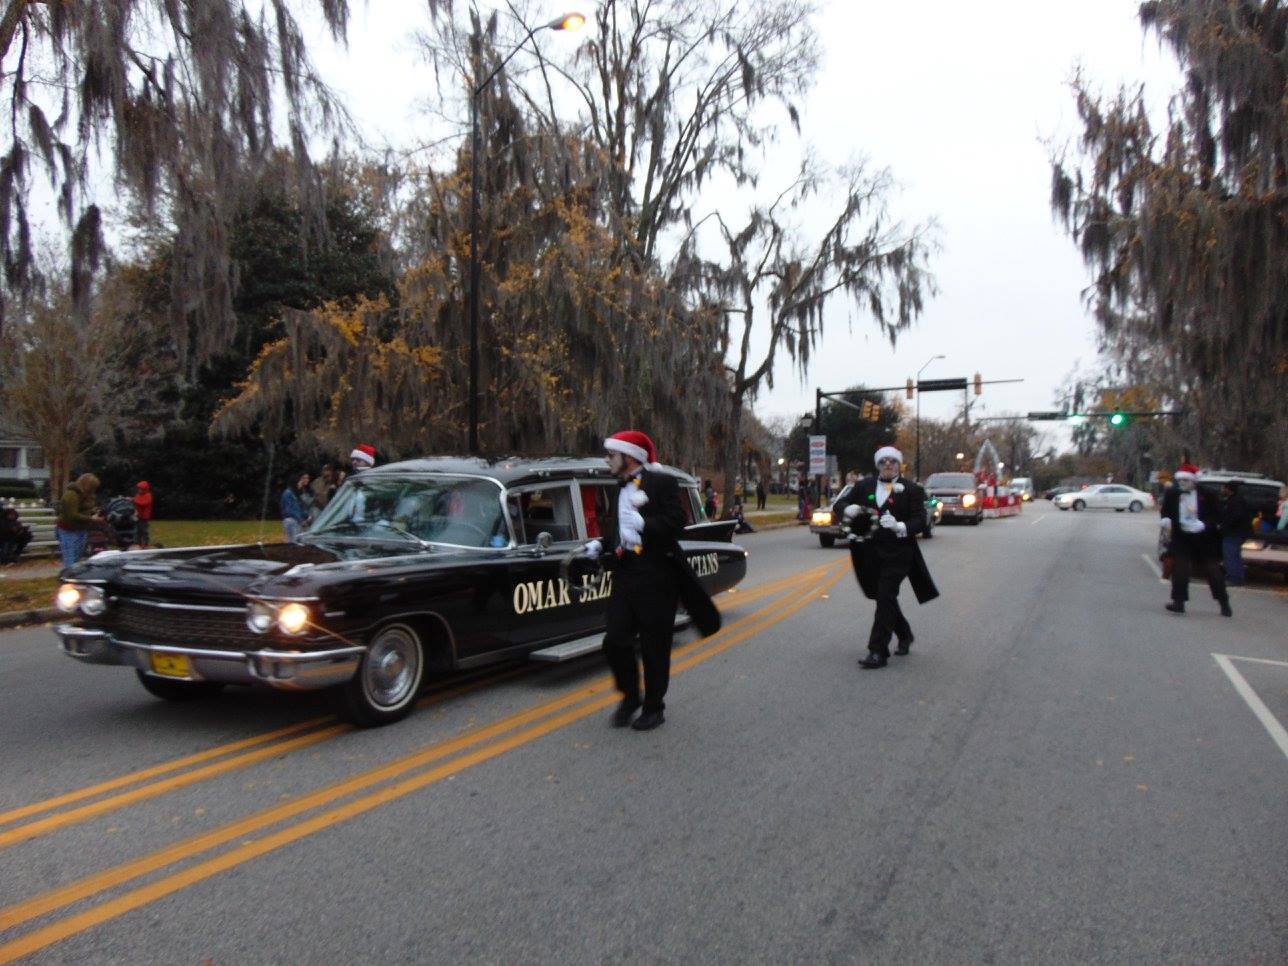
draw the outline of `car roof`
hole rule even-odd
[[[1206,482],[1221,483],[1237,479],[1248,485],[1268,486],[1281,487],[1283,483],[1269,478],[1261,474],[1220,469],[1221,470],[1203,470],[1197,476],[1197,482]]]
[[[494,480],[507,487],[553,479],[598,478],[609,480],[613,478],[602,457],[581,457],[555,456],[538,458],[526,457],[498,457],[437,456],[411,459],[387,464],[362,471],[364,477],[432,473],[472,476]],[[696,478],[673,467],[657,464],[650,470],[675,477],[680,483],[696,485]]]

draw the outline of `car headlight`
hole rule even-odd
[[[300,603],[292,602],[284,605],[277,611],[276,618],[277,627],[283,632],[290,635],[297,635],[306,630],[310,622],[311,615],[308,607]]]
[[[57,609],[65,613],[73,613],[81,601],[81,589],[75,585],[68,583],[63,583],[58,589],[55,595],[55,604]]]
[[[831,511],[815,511],[812,515],[811,522],[815,525],[830,525],[832,521],[832,515]]]
[[[962,506],[968,508],[974,506],[977,501],[975,494],[967,494],[962,497]]]
[[[261,601],[252,601],[248,607],[246,622],[247,626],[252,632],[262,634],[268,632],[272,626],[276,617],[276,610],[268,604]]]
[[[81,589],[80,601],[79,605],[81,612],[89,616],[100,616],[107,608],[107,598],[102,588],[95,586],[88,586]]]

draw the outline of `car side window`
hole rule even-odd
[[[681,503],[684,514],[685,527],[701,521],[701,515],[700,503],[697,487],[682,487],[682,494]]]
[[[615,511],[614,501],[619,488],[615,484],[607,485],[600,483],[583,483],[578,487],[587,531],[586,536],[590,539],[601,538],[604,533],[604,520],[610,517]]]
[[[526,489],[510,495],[507,504],[518,541],[522,544],[536,544],[538,535],[543,532],[549,533],[556,543],[573,541],[577,539],[576,519],[572,499],[572,489],[566,482],[546,487]]]

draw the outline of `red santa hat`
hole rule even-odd
[[[1174,480],[1195,480],[1199,471],[1198,467],[1190,463],[1183,463],[1174,474]]]
[[[651,439],[645,434],[638,431],[628,430],[615,433],[604,441],[604,450],[612,452],[617,452],[630,457],[644,465],[650,467],[656,464],[656,449]]]
[[[880,460],[887,458],[893,458],[899,461],[902,467],[903,455],[895,446],[886,445],[877,450],[874,456],[874,465],[879,465]]]
[[[360,461],[364,463],[368,466],[374,466],[376,461],[376,452],[374,448],[368,444],[358,444],[350,454],[350,459]]]

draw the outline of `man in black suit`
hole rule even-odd
[[[669,680],[672,639],[677,608],[681,600],[704,635],[719,629],[719,614],[687,563],[678,541],[686,523],[678,480],[657,466],[655,446],[645,433],[624,430],[604,441],[609,470],[620,480],[615,513],[601,523],[603,541],[591,541],[586,549],[593,558],[601,552],[612,553],[613,588],[607,607],[604,652],[622,699],[612,718],[612,726],[651,730],[663,723],[664,699]],[[644,690],[641,700],[635,646],[638,639],[643,668]],[[635,721],[631,720],[642,705],[642,713]]]
[[[1205,572],[1213,598],[1219,603],[1222,616],[1231,617],[1232,613],[1221,563],[1220,506],[1215,498],[1197,488],[1197,467],[1187,463],[1181,466],[1174,475],[1174,485],[1165,492],[1160,509],[1160,515],[1170,521],[1170,549],[1173,559],[1171,579],[1171,601],[1164,606],[1173,613],[1183,614],[1189,595],[1188,585],[1191,573],[1196,568]]]
[[[898,643],[896,654],[907,655],[915,637],[898,603],[898,591],[903,579],[908,578],[920,604],[939,596],[915,539],[916,534],[924,532],[927,525],[924,490],[916,483],[901,476],[902,454],[892,446],[884,446],[875,455],[877,475],[863,478],[854,487],[846,499],[833,508],[851,523],[850,551],[856,576],[865,596],[876,601],[876,609],[868,643],[868,655],[859,662],[863,669],[882,669],[888,664],[890,639],[894,636]],[[872,525],[866,536],[860,538],[855,532],[864,529],[853,524],[861,516],[872,517]]]

